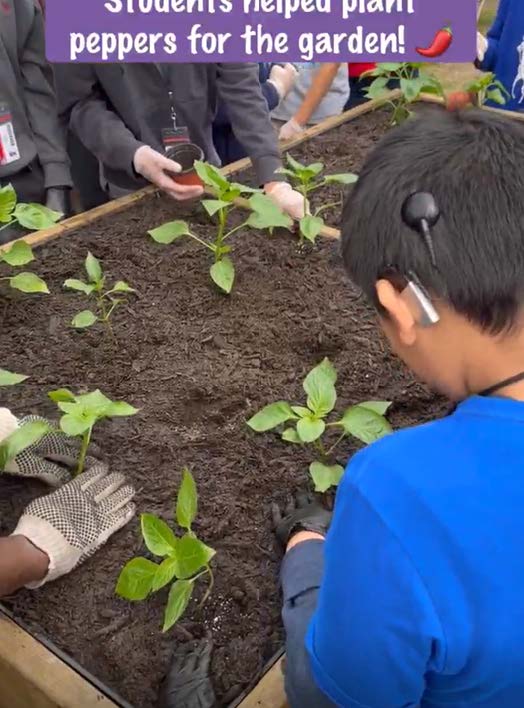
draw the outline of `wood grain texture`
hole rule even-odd
[[[273,665],[273,666],[262,678],[250,694],[239,704],[238,708],[287,708],[288,706],[284,688],[283,671],[283,657]]]

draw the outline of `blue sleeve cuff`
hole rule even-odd
[[[286,553],[282,563],[280,575],[284,602],[291,601],[298,596],[312,589],[319,588],[322,580],[324,565],[324,541],[318,540],[310,540],[298,544]]]
[[[479,62],[479,68],[481,71],[488,72],[493,70],[496,61],[496,57],[498,48],[498,41],[492,39],[488,39],[488,46],[484,57],[482,61],[483,62]]]
[[[268,109],[271,111],[277,107],[280,102],[280,96],[275,86],[270,82],[266,81],[261,84],[262,92],[266,101],[268,105]]]

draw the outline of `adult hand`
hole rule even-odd
[[[289,501],[283,512],[277,504],[273,503],[271,509],[275,533],[282,546],[286,547],[291,537],[295,534],[304,531],[313,532],[325,537],[332,519],[332,512],[325,509],[309,495],[304,493],[299,493]]]
[[[36,588],[69,572],[92,555],[107,541],[110,536],[125,525],[135,514],[135,505],[131,502],[136,492],[121,474],[109,474],[106,466],[97,462],[88,470],[50,495],[39,498],[30,503],[23,513],[12,536],[23,536],[49,557],[48,572],[42,580],[28,584],[28,588]]]
[[[293,189],[289,183],[285,182],[271,182],[264,186],[265,193],[284,211],[290,216],[295,219],[300,219],[306,214],[306,204],[303,195]]]
[[[283,65],[275,64],[271,69],[268,81],[274,85],[281,100],[286,97],[293,87],[297,77],[298,73],[294,66],[290,62]]]
[[[169,173],[175,174],[181,172],[181,166],[176,162],[170,159],[148,146],[143,145],[135,152],[133,163],[135,171],[156,186],[178,201],[188,200],[199,197],[203,194],[203,187],[198,185],[185,185],[179,184],[169,176]]]
[[[46,202],[45,206],[53,211],[61,213],[64,216],[61,218],[66,218],[71,215],[72,211],[71,204],[71,189],[64,187],[54,187],[46,190]]]
[[[477,58],[479,62],[482,62],[485,56],[488,46],[488,42],[486,38],[479,32],[477,32]]]
[[[7,463],[4,473],[15,475],[28,479],[38,480],[54,487],[58,487],[70,480],[77,465],[80,448],[80,442],[70,438],[59,432],[48,432],[38,442],[28,447]],[[22,425],[29,423],[41,421],[47,424],[50,428],[54,427],[52,423],[38,416],[30,416],[24,417],[19,420],[7,409],[0,409],[0,442]],[[90,445],[86,466],[94,464],[100,452],[95,445]]]
[[[178,645],[175,649],[170,667],[160,689],[158,708],[214,708],[217,704],[210,676],[210,664],[212,648],[212,643],[205,639]]]
[[[300,124],[293,118],[292,118],[280,128],[279,135],[279,140],[283,141],[287,141],[299,137],[304,131],[304,127]]]

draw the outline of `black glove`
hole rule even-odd
[[[309,495],[305,493],[300,493],[287,504],[283,514],[277,504],[272,504],[271,510],[274,525],[275,533],[282,546],[286,546],[291,536],[300,531],[306,531],[315,532],[325,536],[329,528],[332,517],[332,513],[324,508]]]
[[[71,189],[64,187],[54,187],[46,190],[46,202],[45,206],[54,211],[62,213],[66,219],[72,212],[71,205]]]
[[[210,662],[213,645],[211,641],[205,639],[200,641],[188,642],[179,646],[174,651],[171,665],[162,683],[159,694],[158,708],[214,708],[217,704],[210,676]]]

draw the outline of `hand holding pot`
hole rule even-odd
[[[290,216],[295,219],[301,219],[305,214],[305,201],[303,195],[293,189],[289,183],[285,182],[274,182],[264,185],[265,192],[275,203],[278,206]]]
[[[90,469],[48,496],[41,497],[30,503],[23,513],[12,536],[23,536],[49,557],[47,573],[42,580],[26,585],[31,589],[36,588],[69,572],[92,555],[107,541],[110,536],[125,525],[135,514],[135,505],[131,502],[136,492],[121,474],[109,474],[107,467],[97,462]]]
[[[133,159],[134,169],[147,180],[175,199],[179,201],[187,200],[199,197],[203,194],[203,188],[199,185],[188,185],[179,183],[169,176],[169,172],[174,175],[181,172],[181,165],[165,156],[148,146],[143,145],[136,152]]]
[[[276,537],[285,548],[293,535],[302,531],[317,533],[325,537],[331,523],[332,513],[324,508],[310,496],[304,493],[300,493],[290,500],[283,512],[276,503],[271,505],[272,516]]]

